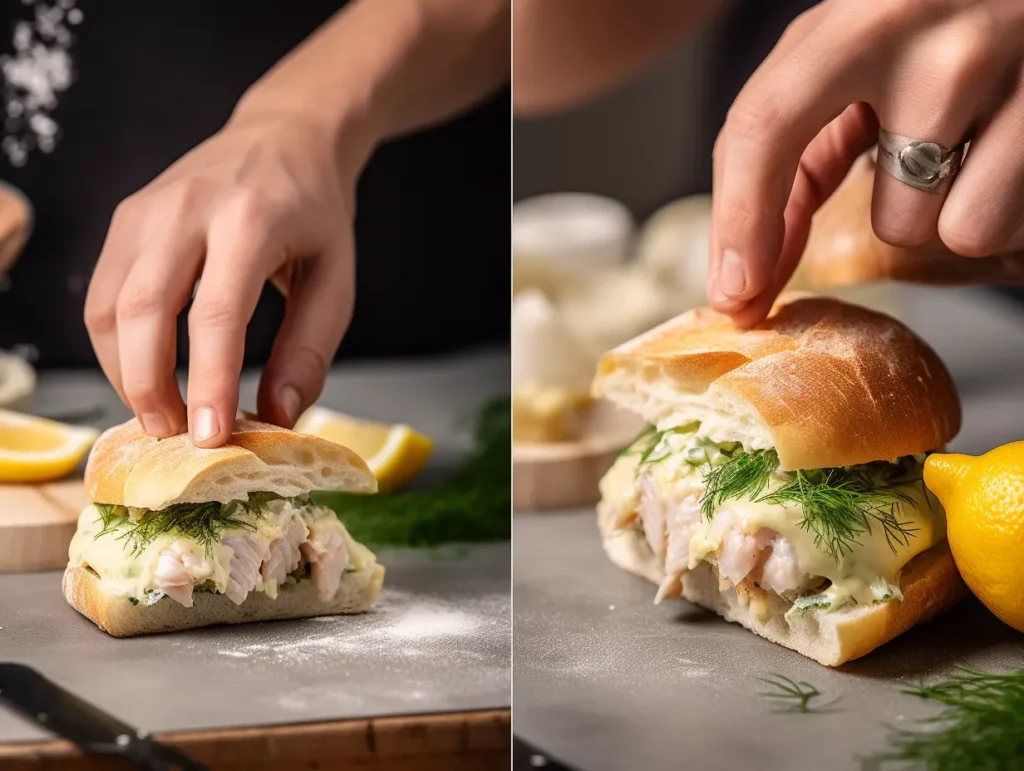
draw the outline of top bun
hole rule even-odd
[[[1024,282],[1024,253],[966,258],[952,252],[937,237],[931,243],[911,248],[894,246],[884,242],[874,233],[871,220],[872,195],[876,165],[869,153],[858,159],[841,185],[815,215],[801,263],[801,270],[811,284],[819,287],[867,284],[890,280],[927,285],[968,285]]]
[[[959,432],[961,416],[960,404],[952,377],[933,350],[901,323],[885,315],[832,298],[790,292],[779,299],[765,322],[748,332],[735,327],[728,317],[705,308],[690,311],[608,352],[600,359],[593,392],[639,414],[661,429],[701,420],[703,433],[716,441],[740,441],[747,450],[776,448],[783,469],[835,467],[887,460],[940,448]]]
[[[133,419],[102,433],[90,454],[85,473],[86,494],[91,502],[158,510],[177,503],[224,502],[247,499],[251,492],[269,492],[288,497],[305,495],[314,490],[338,490],[372,494],[377,488],[376,480],[363,459],[347,448],[327,440],[248,419],[238,419],[228,443],[218,448],[207,449],[197,448],[186,433],[159,440],[146,434],[137,420]]]

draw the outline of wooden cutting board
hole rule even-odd
[[[534,512],[591,505],[599,501],[598,483],[618,456],[644,426],[644,421],[637,416],[602,401],[597,403],[585,418],[579,438],[575,442],[535,443],[516,442],[513,446],[513,506],[517,512]]]
[[[67,565],[69,544],[75,531],[79,514],[88,505],[81,476],[41,485],[0,484],[0,573],[45,571],[62,569]]]

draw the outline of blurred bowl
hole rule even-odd
[[[561,288],[581,275],[622,264],[630,254],[634,243],[636,226],[632,214],[625,205],[611,198],[591,194],[569,192],[544,195],[526,199],[514,205],[512,229],[514,291],[536,288],[551,296],[557,295]]]

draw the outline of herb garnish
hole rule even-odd
[[[261,516],[261,508],[270,498],[277,497],[267,494],[253,494],[248,501],[189,503],[176,504],[160,510],[147,511],[137,518],[129,516],[126,507],[103,504],[95,504],[104,526],[95,538],[117,532],[116,539],[124,541],[126,550],[129,546],[131,556],[138,556],[157,538],[169,532],[173,532],[185,538],[193,540],[202,546],[209,557],[212,553],[213,545],[219,541],[223,531],[231,529],[253,532],[257,529],[254,520]]]
[[[660,462],[673,455],[673,448],[666,440],[670,435],[694,432],[699,426],[699,422],[691,422],[691,423],[658,431],[655,426],[649,424],[634,438],[626,448],[619,453],[620,457],[629,455],[640,454],[638,466]]]
[[[961,667],[946,680],[937,684],[906,689],[902,692],[942,703],[947,707],[938,714],[921,722],[921,729],[890,729],[891,750],[865,759],[863,768],[880,769],[883,765],[917,763],[929,771],[1010,771],[1024,768],[1024,668],[1006,674],[991,674]]]
[[[784,481],[780,487],[765,493],[773,476],[778,474],[779,458],[775,450],[759,450],[749,453],[736,453],[719,466],[709,468],[704,475],[705,492],[701,502],[703,516],[709,520],[725,500],[745,498],[758,503],[802,506],[803,518],[798,526],[813,535],[815,546],[822,548],[837,562],[854,547],[863,533],[871,534],[872,522],[882,526],[888,546],[895,553],[898,545],[906,545],[916,529],[899,517],[900,504],[913,502],[912,496],[898,487],[916,480],[897,481],[908,472],[904,464],[867,464],[857,467],[799,470],[779,475]],[[876,480],[880,473],[885,480],[879,485]]]
[[[507,396],[490,401],[476,416],[472,447],[453,477],[427,490],[366,495],[331,492],[317,492],[312,495],[314,500],[333,509],[355,539],[373,545],[424,547],[454,542],[479,542],[509,539],[511,535],[511,401]]]
[[[816,687],[805,681],[798,682],[782,675],[776,674],[757,679],[769,686],[770,690],[759,692],[762,697],[783,702],[783,706],[773,711],[779,712],[820,713],[828,711],[840,700],[841,696],[825,704],[811,706],[810,701],[823,695]]]

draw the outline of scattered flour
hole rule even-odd
[[[374,611],[360,616],[325,616],[299,622],[300,635],[293,625],[260,627],[257,643],[238,635],[225,636],[225,640],[236,644],[218,649],[218,655],[233,659],[252,659],[276,663],[303,662],[311,660],[351,659],[355,657],[394,658],[414,658],[426,655],[426,650],[441,643],[456,652],[458,639],[472,640],[481,627],[494,624],[508,606],[509,597],[500,595],[487,595],[467,599],[461,604],[421,595],[386,589]]]

